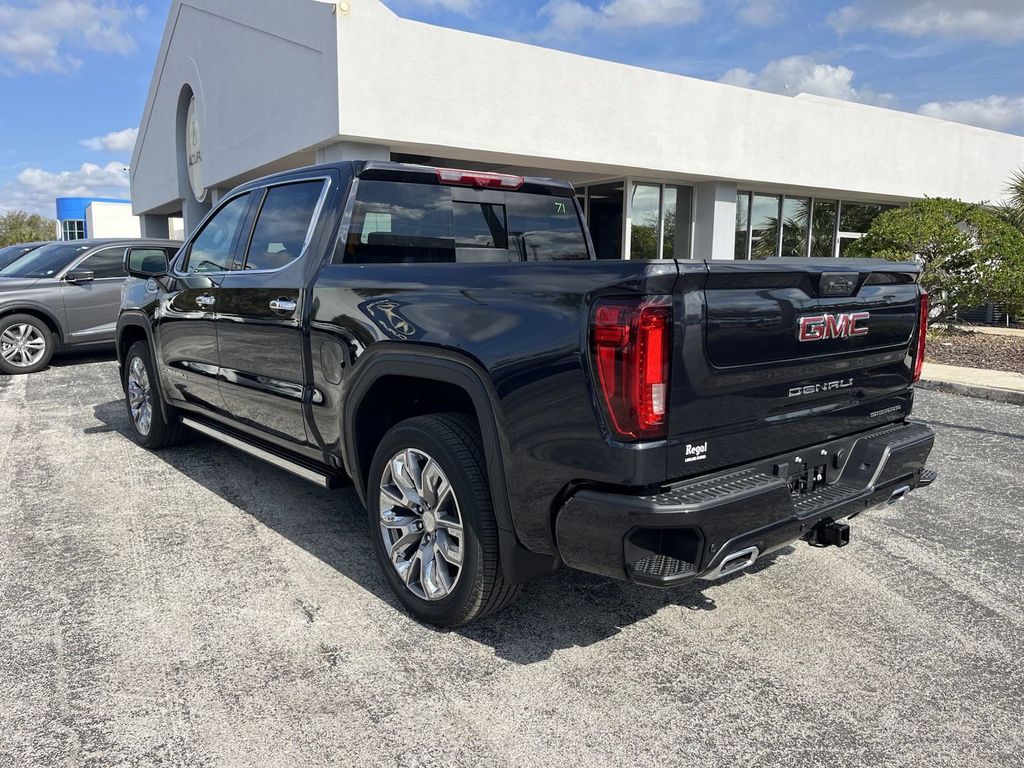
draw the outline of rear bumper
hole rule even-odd
[[[702,577],[713,578],[719,576],[723,563],[742,551],[756,551],[752,559],[799,539],[809,537],[817,524],[829,519],[840,520],[901,498],[916,488],[930,484],[936,477],[924,467],[934,442],[934,432],[922,424],[904,423],[808,448],[667,487],[653,496],[582,489],[568,500],[558,514],[555,527],[560,556],[569,567],[614,578],[626,579],[654,586],[672,586]]]

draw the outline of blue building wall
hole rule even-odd
[[[130,204],[130,200],[112,198],[92,197],[58,197],[56,201],[56,218],[63,226],[63,222],[71,220],[86,221],[86,209],[92,202],[104,202]],[[86,227],[85,237],[90,237]]]

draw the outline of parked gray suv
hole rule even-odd
[[[45,367],[56,350],[82,346],[113,344],[122,288],[126,275],[123,264],[126,248],[134,246],[165,248],[172,258],[181,244],[177,241],[140,239],[94,239],[56,242],[39,247],[0,270],[0,373],[13,374],[35,372]]]

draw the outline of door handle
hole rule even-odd
[[[285,298],[271,300],[269,305],[270,309],[275,312],[288,313],[292,313],[296,311],[297,307],[297,303],[293,300]]]
[[[209,307],[214,305],[216,300],[215,297],[209,294],[203,294],[195,298],[197,304],[202,307]]]

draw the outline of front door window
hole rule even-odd
[[[249,204],[249,192],[233,199],[218,211],[204,226],[202,230],[192,243],[184,270],[189,273],[209,273],[230,271],[233,263],[235,240]]]

